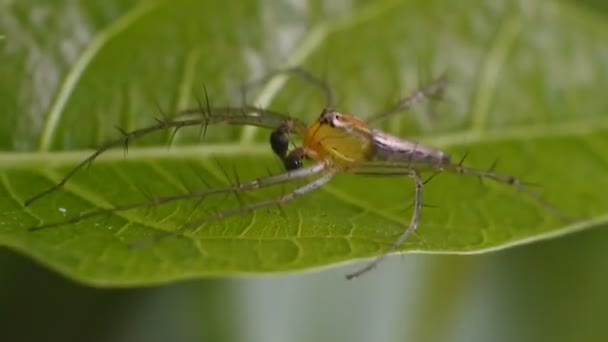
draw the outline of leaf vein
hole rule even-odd
[[[472,116],[472,131],[478,134],[482,133],[487,127],[487,121],[492,100],[496,92],[499,77],[506,60],[508,53],[523,30],[523,24],[521,15],[516,17],[508,18],[500,25],[493,44],[486,55],[485,61],[482,61],[477,87],[471,108]]]
[[[91,39],[91,43],[83,50],[67,74],[60,86],[48,113],[45,117],[38,150],[41,151],[48,151],[52,140],[68,100],[86,69],[97,54],[109,41],[128,28],[134,23],[157,6],[159,2],[153,1],[146,1],[146,5],[138,6],[118,19]]]

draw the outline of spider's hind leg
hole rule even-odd
[[[549,212],[563,222],[570,222],[572,219],[558,208],[544,199],[536,192],[529,188],[530,184],[515,176],[494,172],[495,163],[487,170],[479,169],[463,166],[462,163],[463,160],[457,164],[451,164],[444,167],[446,171],[467,175],[475,176],[481,180],[486,179],[490,179],[496,182],[505,184],[516,188],[519,192],[523,193],[535,202],[541,207]]]

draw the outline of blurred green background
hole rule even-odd
[[[443,256],[408,254],[391,258],[370,275],[349,283],[342,278],[352,265],[296,274],[229,279],[194,280],[146,288],[97,289],[74,283],[8,249],[0,248],[0,339],[5,341],[56,340],[66,341],[424,341],[608,341],[608,276],[606,270],[608,231],[602,226],[564,237],[478,256]],[[475,82],[475,63],[443,54],[440,42],[450,46],[450,51],[474,51],[484,54],[493,38],[491,19],[478,17],[492,14],[498,24],[504,13],[529,13],[531,7],[548,11],[571,11],[576,20],[543,25],[536,48],[542,51],[543,35],[555,40],[550,31],[592,32],[601,38],[608,24],[608,5],[603,1],[465,1],[459,6],[440,1],[391,1],[365,12],[366,1],[253,1],[230,5],[212,1],[205,3],[178,1],[163,13],[175,27],[161,26],[159,41],[166,43],[179,34],[173,45],[155,45],[155,41],[138,41],[130,50],[107,53],[99,58],[118,59],[114,69],[98,71],[97,76],[118,84],[107,89],[91,82],[76,90],[117,101],[107,101],[98,109],[95,97],[76,96],[75,108],[107,113],[106,122],[96,122],[78,132],[46,142],[48,150],[97,145],[116,122],[127,127],[140,125],[122,114],[128,106],[153,108],[154,100],[178,109],[183,103],[165,98],[161,84],[173,85],[172,71],[181,69],[170,58],[156,62],[168,68],[152,74],[140,57],[154,47],[159,56],[175,54],[188,59],[183,43],[202,46],[200,74],[221,102],[237,96],[235,84],[248,79],[250,70],[267,70],[282,64],[297,40],[311,33],[306,30],[318,21],[345,18],[356,12],[362,19],[378,10],[391,13],[392,22],[377,21],[377,35],[360,40],[378,39],[378,49],[359,50],[356,39],[327,41],[330,46],[305,64],[315,69],[355,71],[360,83],[342,83],[337,90],[344,102],[368,110],[372,107],[365,95],[384,105],[397,95],[399,81],[389,77],[387,84],[368,86],[382,63],[407,65],[414,81],[421,60],[435,71],[451,63],[466,65],[458,70]],[[31,151],[40,140],[41,113],[46,113],[56,86],[71,65],[44,68],[55,60],[73,60],[94,35],[136,8],[146,7],[151,1],[4,1],[0,1],[0,33],[4,56],[0,68],[0,103],[5,104],[0,130],[0,148],[4,151]],[[575,44],[559,46],[554,61],[607,63],[608,43],[578,49]],[[587,93],[579,83],[575,89],[581,116],[607,115],[606,101],[598,101],[608,82],[600,77]],[[465,101],[437,125],[404,118],[405,131],[417,133],[450,131],[469,123],[456,113],[466,112]],[[431,34],[441,22],[454,27],[466,22],[476,38],[468,40]],[[513,112],[509,122],[518,122],[521,103],[505,94],[497,97],[497,119],[505,112]],[[143,64],[128,72],[139,75],[136,82],[154,84],[146,94],[126,81],[115,79],[135,62]],[[289,88],[276,104],[280,107],[307,108],[305,97],[295,97]],[[385,57],[383,41],[394,41],[399,34],[408,37],[407,52],[393,45],[394,52]],[[39,49],[13,50],[7,40],[17,36],[22,42],[39,41]],[[67,129],[77,121],[79,112],[69,107],[59,129]],[[154,16],[131,34],[148,39]],[[192,17],[201,16],[201,23],[179,19],[191,7]],[[541,113],[531,121],[542,122],[560,114]],[[558,108],[571,99],[556,98],[546,106]],[[198,37],[199,25],[207,28],[213,35]],[[354,61],[332,66],[332,54],[342,55],[334,59]],[[550,94],[534,94],[527,101],[550,98]],[[212,133],[210,139],[226,139],[226,135]],[[532,60],[531,65],[553,62]],[[124,93],[137,102],[124,101]],[[133,57],[125,62],[120,54]],[[23,113],[27,120],[12,114]],[[546,75],[547,80],[561,75]]]

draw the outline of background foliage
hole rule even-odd
[[[567,228],[509,189],[448,176],[430,182],[424,199],[440,208],[425,210],[421,231],[404,249],[467,252],[490,249],[604,224],[606,216],[605,190],[606,102],[602,86],[608,77],[605,13],[603,4],[537,1],[399,2],[247,2],[231,5],[208,2],[107,1],[103,2],[2,2],[0,18],[3,51],[0,132],[1,163],[0,242],[83,282],[108,285],[148,284],[196,276],[296,269],[373,255],[384,249],[401,228],[395,222],[408,214],[401,205],[408,190],[395,192],[395,180],[364,180],[343,176],[325,191],[302,200],[283,217],[273,210],[208,228],[192,237],[204,241],[205,261],[190,239],[177,239],[135,254],[126,254],[123,243],[178,224],[191,213],[187,205],[137,212],[38,234],[27,234],[24,228],[41,221],[63,218],[62,207],[72,214],[96,205],[140,199],[146,194],[170,193],[202,185],[201,179],[222,182],[221,164],[238,170],[241,179],[266,173],[266,167],[278,169],[265,144],[267,131],[236,128],[212,128],[202,147],[195,145],[197,132],[182,132],[171,149],[155,147],[168,140],[169,134],[152,137],[131,149],[127,161],[118,150],[82,174],[68,190],[24,212],[22,201],[60,176],[87,153],[82,151],[117,135],[114,126],[129,130],[152,122],[158,106],[169,112],[193,105],[205,84],[214,103],[239,103],[239,85],[283,64],[301,64],[327,76],[339,99],[338,108],[367,117],[416,86],[420,67],[436,72],[447,69],[452,81],[447,98],[431,115],[422,110],[387,121],[382,128],[443,147],[458,155],[469,150],[471,165],[486,166],[499,156],[501,169],[542,182],[544,194],[578,219]],[[229,340],[369,339],[458,340],[593,340],[607,335],[600,321],[606,304],[603,245],[605,230],[595,229],[567,238],[481,256],[410,256],[394,259],[361,281],[345,283],[342,276],[351,266],[314,273],[253,279],[196,281],[142,290],[93,290],[69,283],[8,251],[1,252],[5,321],[34,321],[41,329],[14,331],[24,337],[51,334],[59,338],[85,338],[93,330],[99,340],[117,340],[214,337]],[[306,119],[316,117],[324,101],[299,81],[291,81],[247,95],[255,103],[272,107]],[[231,197],[211,205],[222,207],[235,204]]]

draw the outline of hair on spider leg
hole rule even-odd
[[[288,219],[288,216],[284,208],[282,203],[278,202],[275,205],[280,215],[283,219]],[[281,195],[283,196],[287,193],[285,190],[284,184],[281,184],[282,189],[281,190]],[[268,208],[268,212],[270,212],[270,208]]]
[[[182,127],[175,127],[169,137],[167,141],[167,148],[169,148],[172,146],[176,136],[178,132],[181,128]]]
[[[437,176],[442,173],[439,171],[435,171],[437,172],[434,172],[428,177],[423,182],[424,185],[426,185],[431,181]]]
[[[199,211],[200,207],[202,204],[207,198],[208,197],[199,197],[193,206],[191,211],[187,218],[187,220],[189,220]]]
[[[182,183],[189,193],[195,192],[194,188],[198,188],[202,184],[208,190],[213,188],[212,184],[201,174],[200,169],[205,167],[203,166],[196,166],[203,161],[193,160],[185,160],[183,170],[188,172],[187,176],[180,174],[180,179]],[[194,183],[196,185],[190,185]]]
[[[470,151],[466,150],[457,164],[456,164],[458,168],[464,168],[464,166],[463,166],[465,161],[468,157],[469,156],[469,152]],[[484,177],[480,175],[477,175],[477,178],[480,184],[484,185],[483,180]]]
[[[439,208],[439,206],[434,204],[430,204],[423,202],[419,204],[422,208],[437,209]],[[411,203],[402,210],[405,212],[412,208],[415,204],[412,197],[411,197],[409,203]]]
[[[499,158],[497,157],[492,163],[486,170],[486,172],[490,173],[494,173],[498,163]],[[484,186],[485,186],[484,180],[483,177],[479,176],[477,178],[480,184]],[[462,166],[462,163],[460,163],[460,166]]]
[[[457,164],[459,166],[457,167],[462,167],[464,162],[467,158],[469,154],[469,150],[465,151],[463,155]]]
[[[233,187],[238,188],[242,186],[238,173],[234,164],[232,164],[231,167],[234,179],[234,181],[232,184]],[[240,192],[236,191],[235,190],[234,194],[236,198],[239,203],[239,205],[243,206],[245,202],[244,202]]]
[[[428,177],[422,181],[422,185],[426,185],[431,181],[438,175],[442,173],[439,171],[435,171],[437,172],[434,172]],[[414,190],[414,194],[408,201],[410,204],[404,208],[403,209],[404,213],[405,212],[412,208],[415,204],[415,192]],[[426,208],[435,209],[439,208],[439,206],[422,202],[420,204],[422,208]],[[397,175],[403,175],[402,171],[401,173],[394,174]]]
[[[276,206],[280,214],[283,219],[288,219],[288,216],[283,206],[283,203],[277,201]],[[286,188],[286,184],[285,183],[281,183],[283,184],[280,184],[280,192],[281,196],[283,196],[289,192]]]
[[[214,188],[215,186],[213,185],[201,174],[200,169],[194,162],[188,160],[187,164],[190,169],[192,172],[201,183],[209,190]],[[205,167],[201,165],[202,168],[206,168]]]
[[[206,137],[207,129],[210,121],[209,118],[212,115],[211,104],[209,96],[207,89],[205,85],[202,85],[205,102],[205,107],[203,105],[200,98],[196,95],[196,100],[199,111],[201,116],[202,122],[200,126],[199,135],[199,141],[202,141],[203,138]]]
[[[409,204],[401,211],[406,212],[408,211],[416,205],[415,198],[415,192],[414,195],[408,199]],[[421,208],[438,209],[439,207],[438,205],[421,202],[420,205]],[[427,180],[422,182],[423,186],[427,184],[425,182],[433,178],[432,177],[428,178],[427,179]]]
[[[197,196],[198,191],[195,190],[191,187],[185,185],[188,183],[180,174],[179,178],[184,187],[187,191],[191,199],[197,199],[193,207],[193,211],[197,211],[202,203],[207,197],[203,196],[204,197]],[[209,182],[197,172],[194,173],[201,183],[205,186],[207,190],[212,190],[213,188]],[[188,166],[194,171],[194,167],[191,162],[187,162]],[[188,219],[193,215],[191,214]]]
[[[161,126],[167,126],[172,119],[172,115],[170,115],[163,109],[161,104],[155,99],[154,101],[156,109],[160,116],[161,117],[154,117],[155,122],[157,122]],[[182,127],[174,127],[173,131],[169,135],[166,139],[166,144],[168,148],[172,145],[175,138],[178,132]]]
[[[489,172],[494,172],[498,164],[499,158],[500,157],[496,157],[490,166],[487,170]]]
[[[172,128],[168,126],[171,121],[171,116],[166,113],[162,108],[158,102],[154,102],[156,103],[157,110],[160,114],[160,118],[155,116],[154,119],[159,125],[165,127]],[[184,126],[178,126],[174,127],[173,126],[173,130],[169,135],[166,141],[167,148],[170,148],[178,132]]]
[[[267,176],[270,176],[274,174],[270,168],[269,169],[268,165],[265,166],[265,171]],[[277,163],[277,165],[281,165],[279,164]],[[276,158],[275,161],[277,161]]]
[[[136,182],[135,182],[131,184],[130,185],[137,189],[138,192],[148,201],[152,203],[155,196],[154,197],[149,189],[149,188],[143,186],[143,184],[140,184]]]
[[[162,106],[158,100],[156,99],[154,99],[154,103],[156,110],[157,111],[161,118],[156,117],[154,118],[156,122],[161,123],[162,123],[166,122],[170,120],[170,116],[168,115],[167,114],[165,110],[163,110]]]
[[[231,168],[234,179],[236,184],[241,184],[239,175],[238,174],[236,167],[235,163],[231,164]]]
[[[243,191],[239,190],[243,187],[243,183],[240,181],[240,177],[237,172],[235,164],[231,164],[232,176],[235,179],[232,179],[228,171],[225,166],[220,163],[219,160],[215,160],[217,166],[223,174],[228,185],[230,187],[234,190],[226,194],[226,198],[229,198],[232,194],[236,199],[240,208],[246,205],[247,201],[243,199],[243,196],[246,195]]]
[[[123,145],[123,157],[126,159],[128,153],[129,145],[128,132],[119,126],[116,126],[115,124],[114,128],[124,137],[125,137]]]

